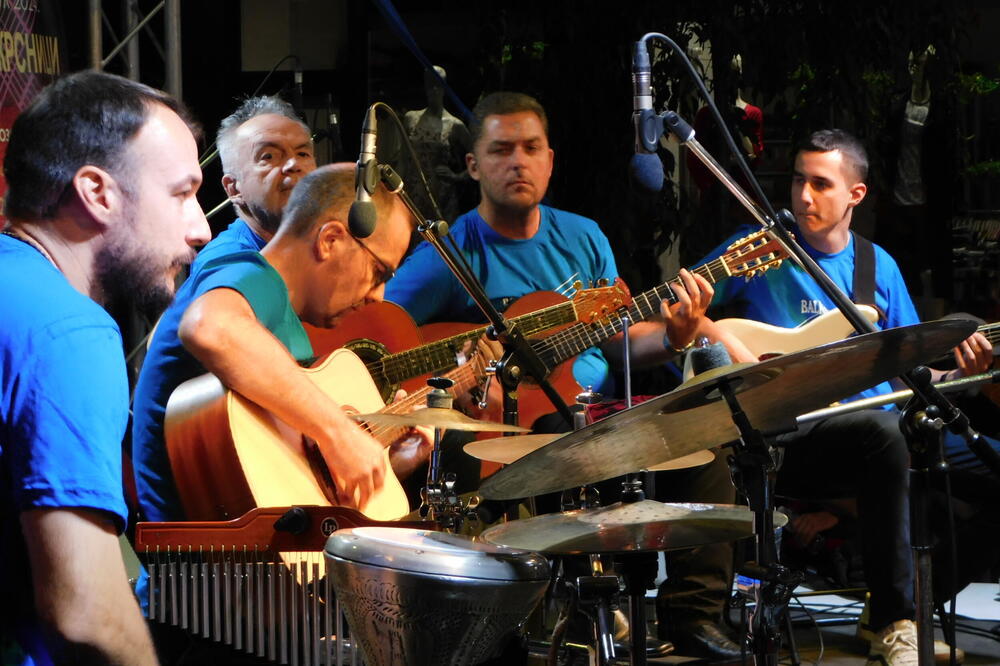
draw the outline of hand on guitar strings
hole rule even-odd
[[[693,341],[703,321],[705,314],[714,294],[714,290],[708,281],[699,274],[693,274],[686,269],[681,269],[679,273],[680,281],[669,285],[677,298],[677,303],[670,305],[667,300],[661,302],[660,311],[666,325],[666,334],[674,349],[684,349]]]
[[[389,459],[396,477],[401,481],[407,478],[416,470],[428,460],[433,448],[433,429],[418,426],[407,430],[404,434],[391,444],[389,450]],[[408,394],[405,390],[400,389],[396,393],[392,402],[402,401]],[[422,409],[426,405],[419,405],[413,409]]]
[[[945,379],[953,379],[987,372],[993,365],[993,348],[991,343],[982,333],[976,332],[953,349],[953,353],[957,367],[945,375]]]
[[[334,482],[338,501],[343,506],[364,510],[372,496],[384,485],[386,471],[385,452],[383,446],[355,422],[344,416],[343,427],[339,428],[333,442],[325,438],[316,440]]]

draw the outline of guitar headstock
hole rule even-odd
[[[730,276],[736,276],[742,275],[748,280],[759,272],[764,272],[781,264],[783,260],[789,257],[788,253],[782,245],[763,231],[760,231],[739,239],[728,247],[726,252],[720,259],[725,265]]]
[[[590,323],[606,317],[622,307],[631,304],[631,295],[625,284],[619,277],[612,286],[600,287],[578,290],[572,299],[573,306],[577,314],[578,322]]]

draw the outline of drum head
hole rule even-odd
[[[507,580],[514,581],[549,579],[549,566],[545,558],[532,552],[472,540],[465,536],[429,530],[375,526],[337,530],[329,537],[325,549],[327,555],[345,560],[382,568],[418,573],[490,580]]]

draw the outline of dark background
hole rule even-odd
[[[395,6],[429,60],[448,69],[448,82],[469,108],[484,93],[501,89],[525,91],[538,97],[549,112],[556,167],[549,193],[550,203],[597,219],[611,240],[623,276],[635,293],[663,279],[657,257],[675,242],[684,266],[723,239],[742,218],[725,196],[700,207],[683,180],[653,198],[631,190],[625,169],[632,153],[630,45],[646,31],[663,31],[684,46],[692,37],[711,42],[717,99],[731,99],[735,84],[727,66],[733,54],[742,54],[745,98],[765,110],[765,155],[758,174],[776,206],[787,206],[791,146],[814,129],[838,125],[855,133],[870,147],[872,167],[869,199],[858,212],[856,226],[895,255],[925,317],[960,308],[990,319],[1000,318],[997,238],[988,233],[998,217],[997,175],[1000,171],[1000,67],[1000,9],[995,2],[908,1],[876,3],[848,0],[813,2],[699,0],[667,2],[497,2],[399,1]],[[262,83],[268,70],[286,55],[298,55],[302,66],[305,115],[313,129],[329,131],[316,145],[321,160],[356,160],[361,118],[368,103],[382,99],[402,111],[424,107],[421,68],[373,4],[364,0],[184,0],[182,7],[183,97],[212,137],[219,120]],[[907,54],[930,44],[938,51],[929,68],[933,101],[923,144],[927,205],[915,215],[895,209],[889,201],[903,108],[909,93]],[[677,62],[662,52],[653,65],[657,108],[669,105],[691,121],[700,104]],[[86,2],[62,3],[69,70],[87,67]],[[142,80],[163,86],[163,62],[151,40],[143,38]],[[206,168],[206,183],[200,196],[207,211],[224,199],[217,163]],[[264,84],[261,92],[292,94],[291,61],[287,61]],[[105,53],[110,47],[111,31],[123,35],[119,3],[106,2]],[[952,229],[957,218],[971,219],[973,232],[957,236]],[[231,220],[229,210],[211,220],[216,231]],[[151,33],[162,36],[162,16],[150,22]],[[144,0],[137,3],[144,14],[156,3]],[[106,69],[122,73],[124,64],[116,60]],[[331,111],[339,122],[330,132]],[[987,233],[975,233],[977,220]]]

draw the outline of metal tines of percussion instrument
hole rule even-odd
[[[192,634],[275,663],[309,666],[355,663],[346,641],[338,641],[336,637],[344,635],[330,580],[325,574],[325,564],[318,552],[284,553],[233,548],[208,550],[166,549],[145,556],[149,578],[144,595],[149,619],[185,629]]]
[[[550,570],[547,560],[538,554],[477,542],[459,535],[424,530],[387,527],[363,527],[336,531],[327,542],[325,554],[334,589],[368,666],[471,665],[489,659],[535,608],[549,584]]]

